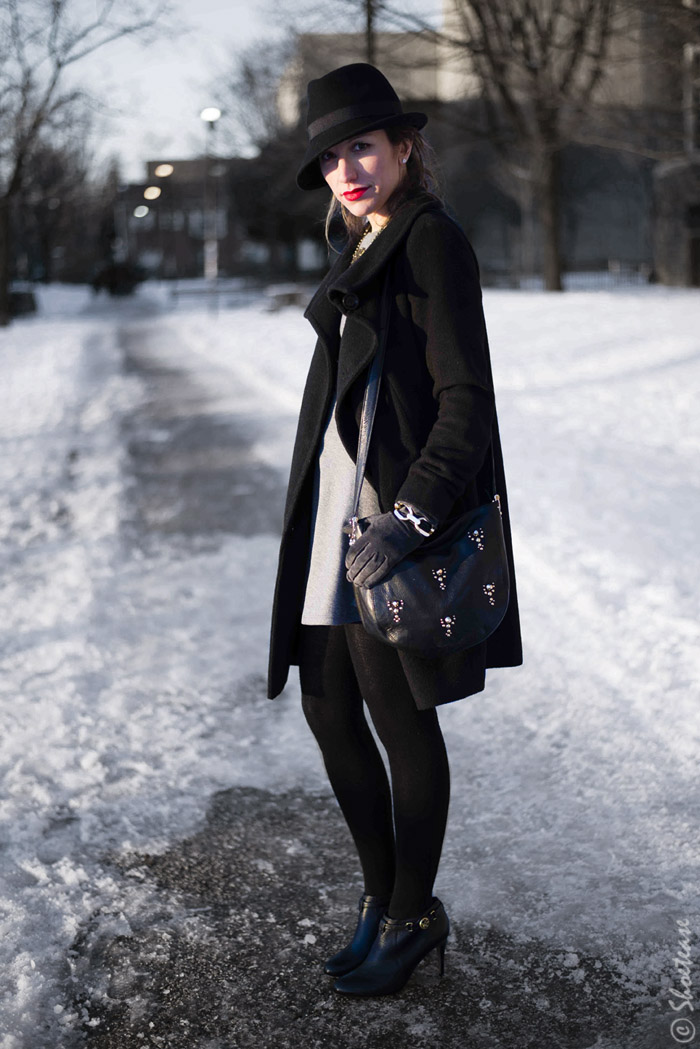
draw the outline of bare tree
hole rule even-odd
[[[401,0],[331,0],[296,1],[287,21],[298,40],[301,33],[318,51],[319,66],[329,58],[320,51],[323,38],[308,29],[326,33],[333,27],[340,54],[344,35],[354,33],[358,59],[373,57],[379,41],[393,71],[403,65],[412,72],[417,53],[391,46],[388,30],[403,31],[407,39],[421,37],[435,46],[432,52],[444,72],[464,74],[467,90],[440,113],[452,128],[447,144],[482,140],[501,157],[495,180],[508,195],[518,200],[526,231],[523,243],[533,249],[538,229],[541,234],[543,277],[548,290],[562,289],[560,238],[561,212],[561,161],[563,149],[574,143],[621,151],[652,159],[665,158],[682,148],[682,109],[681,62],[684,42],[698,39],[699,6],[696,0],[453,0],[443,7],[444,21],[440,27],[406,9]],[[314,57],[299,47],[295,63],[276,63],[280,69],[295,69],[302,79],[314,69]],[[240,94],[241,104],[258,117],[265,111],[251,90]],[[272,112],[281,99],[272,74],[264,84]]]
[[[90,161],[81,132],[58,145],[40,138],[33,148],[21,189],[13,204],[11,225],[17,276],[37,276],[46,283],[55,278],[86,281],[90,278],[95,249],[94,238],[85,234],[95,226],[97,188],[89,176]]]
[[[375,47],[376,29],[375,27],[377,11],[380,6],[380,0],[361,0],[365,10],[365,39],[366,61],[371,64],[375,64]]]
[[[294,75],[294,61],[297,45],[296,34],[289,33],[278,40],[263,39],[255,40],[236,54],[230,68],[217,77],[211,86],[222,101],[224,113],[223,130],[229,139],[228,144],[234,153],[246,153],[251,149],[259,150],[278,136],[284,128],[282,95],[287,88],[293,93],[298,91],[298,83],[289,81]]]
[[[527,192],[518,194],[523,205],[531,188],[543,235],[543,274],[546,289],[561,290],[560,220],[558,164],[560,151],[571,139],[572,130],[588,108],[594,92],[604,73],[613,20],[613,0],[455,0],[451,18],[440,31],[392,7],[392,16],[436,39],[452,66],[460,64],[480,83],[480,128],[472,128],[488,135],[491,142],[503,155]]]
[[[13,201],[19,194],[33,148],[43,133],[50,131],[59,137],[63,126],[67,125],[83,92],[65,87],[65,71],[86,56],[118,39],[152,31],[167,9],[167,0],[100,0],[89,7],[77,0],[0,0],[0,326],[9,321],[9,284],[11,265],[10,225],[9,217]]]
[[[530,191],[542,232],[544,282],[547,290],[561,290],[559,162],[562,149],[573,142],[625,149],[649,156],[668,156],[669,141],[654,145],[648,127],[640,134],[640,106],[605,106],[604,85],[612,70],[624,78],[625,68],[670,65],[679,83],[679,53],[672,43],[697,33],[698,10],[677,0],[454,0],[451,15],[440,30],[394,5],[383,3],[383,13],[397,27],[417,29],[440,45],[448,61],[477,77],[480,89],[482,128],[472,124],[472,131],[486,133],[492,144],[501,152],[524,192],[519,193],[527,217],[527,196]],[[681,108],[671,89],[667,106],[649,110],[665,136]],[[651,19],[655,30],[644,35]]]
[[[229,194],[250,238],[268,243],[270,255],[270,270],[280,272],[296,264],[291,261],[294,241],[319,220],[318,201],[313,195],[299,193],[295,184],[295,174],[307,140],[305,131],[299,120],[298,103],[304,87],[298,49],[298,37],[292,28],[275,40],[264,39],[253,42],[236,56],[229,71],[216,77],[215,86],[223,109],[222,132],[232,152],[242,154],[257,153],[251,164],[238,166],[230,174]]]

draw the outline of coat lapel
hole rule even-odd
[[[338,400],[340,404],[357,378],[368,366],[377,348],[380,319],[381,279],[391,258],[406,236],[414,220],[423,211],[440,206],[433,197],[420,194],[400,209],[367,252],[351,265],[351,244],[346,245],[315,293],[304,314],[316,331],[331,361],[337,358],[337,346],[339,311],[348,314],[348,327],[338,367],[337,382]],[[336,375],[333,367],[330,374]]]
[[[351,292],[357,294],[362,304],[368,293],[367,285],[383,270],[388,260],[404,240],[417,216],[424,211],[441,207],[434,198],[421,193],[404,205],[390,221],[386,228],[371,246],[352,266],[333,276],[329,283],[327,294],[330,299],[340,305],[345,294]]]
[[[330,285],[342,272],[349,263],[351,254],[351,248],[348,243],[335,261],[317,289],[304,312],[304,316],[311,323],[329,358],[333,357],[333,348],[337,346],[339,316],[338,309],[328,297],[327,292]]]

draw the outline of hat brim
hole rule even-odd
[[[381,118],[374,121],[361,117],[347,121],[332,128],[317,137],[310,142],[296,177],[296,183],[301,190],[311,190],[325,187],[327,184],[321,173],[318,160],[324,151],[344,140],[364,132],[399,124],[408,124],[420,130],[427,122],[427,115],[419,112],[409,112]]]

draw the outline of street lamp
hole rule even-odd
[[[209,123],[212,130],[214,129],[214,124],[221,116],[221,111],[216,107],[206,107],[200,112],[200,118]]]
[[[209,126],[205,155],[204,190],[204,228],[203,232],[204,248],[204,276],[214,284],[218,276],[218,216],[217,211],[218,205],[216,187],[215,182],[213,209],[210,204],[209,168],[211,160],[215,154],[215,128],[216,122],[221,116],[220,109],[212,106],[202,109],[200,116]]]

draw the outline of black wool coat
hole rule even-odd
[[[377,493],[382,511],[391,511],[397,498],[413,504],[443,525],[484,501],[490,458],[486,453],[493,438],[498,491],[500,495],[511,579],[510,604],[501,625],[487,640],[472,648],[431,660],[401,651],[400,658],[418,709],[426,709],[482,691],[487,667],[520,665],[522,653],[508,506],[477,260],[465,234],[435,198],[421,192],[399,210],[369,249],[350,267],[352,244],[347,245],[319,286],[305,312],[318,337],[303,396],[290,473],[272,616],[268,694],[273,699],[284,689],[290,665],[298,664],[297,648],[310,541],[312,481],[327,413],[337,388],[336,420],[341,441],[356,461],[361,406],[368,370],[377,347],[381,292],[388,266],[390,313],[385,362],[366,472]],[[339,311],[347,316],[340,354]]]

